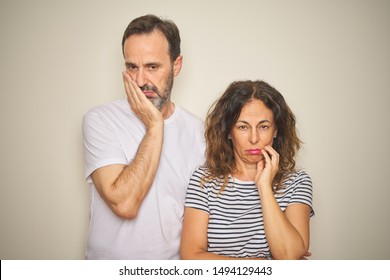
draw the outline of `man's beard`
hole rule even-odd
[[[140,87],[142,91],[146,90],[150,90],[156,93],[158,97],[148,98],[161,112],[162,107],[170,100],[172,87],[173,87],[173,71],[171,71],[165,82],[165,89],[163,93],[155,86],[143,85],[145,86]]]

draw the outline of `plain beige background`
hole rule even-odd
[[[88,222],[89,198],[84,176],[82,153],[81,122],[83,114],[95,105],[123,97],[121,39],[124,30],[131,19],[149,12],[175,20],[181,31],[184,69],[175,82],[173,100],[204,119],[207,109],[231,81],[238,79],[264,79],[281,91],[297,116],[299,133],[305,143],[298,162],[312,177],[315,189],[314,202],[316,215],[312,220],[311,247],[312,259],[390,259],[390,223],[388,201],[390,194],[388,175],[390,152],[389,146],[390,124],[390,1],[309,1],[277,1],[241,0],[237,1],[123,0],[100,1],[0,0],[0,122],[1,126],[0,207],[0,259],[83,259]]]

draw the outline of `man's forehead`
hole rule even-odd
[[[162,57],[169,56],[169,47],[168,42],[163,33],[157,30],[151,33],[143,34],[136,34],[132,35],[125,40],[124,45],[124,54],[125,58],[131,59],[131,57],[137,57],[142,56],[151,57]]]
[[[164,34],[160,31],[156,29],[156,30],[153,31],[149,33],[135,34],[132,35],[127,38],[124,43],[124,46],[131,46],[135,44],[142,44],[154,42],[155,43],[160,47],[169,47],[168,41]]]

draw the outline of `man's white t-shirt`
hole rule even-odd
[[[87,182],[90,188],[91,195],[90,223],[87,246],[86,259],[179,259],[180,239],[186,191],[191,175],[197,167],[204,163],[204,153],[205,147],[203,121],[176,105],[175,110],[171,117],[164,121],[164,141],[158,170],[154,181],[149,192],[142,203],[136,218],[131,220],[123,219],[115,215],[98,194],[91,179],[91,173],[98,168],[112,164],[128,164],[132,161],[143,138],[145,133],[144,125],[131,110],[126,99],[121,99],[95,108],[86,113],[83,120],[84,156]]]

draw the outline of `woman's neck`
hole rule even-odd
[[[254,181],[255,179],[256,174],[257,170],[256,165],[246,165],[238,164],[232,174],[232,176],[240,180],[245,181]]]

